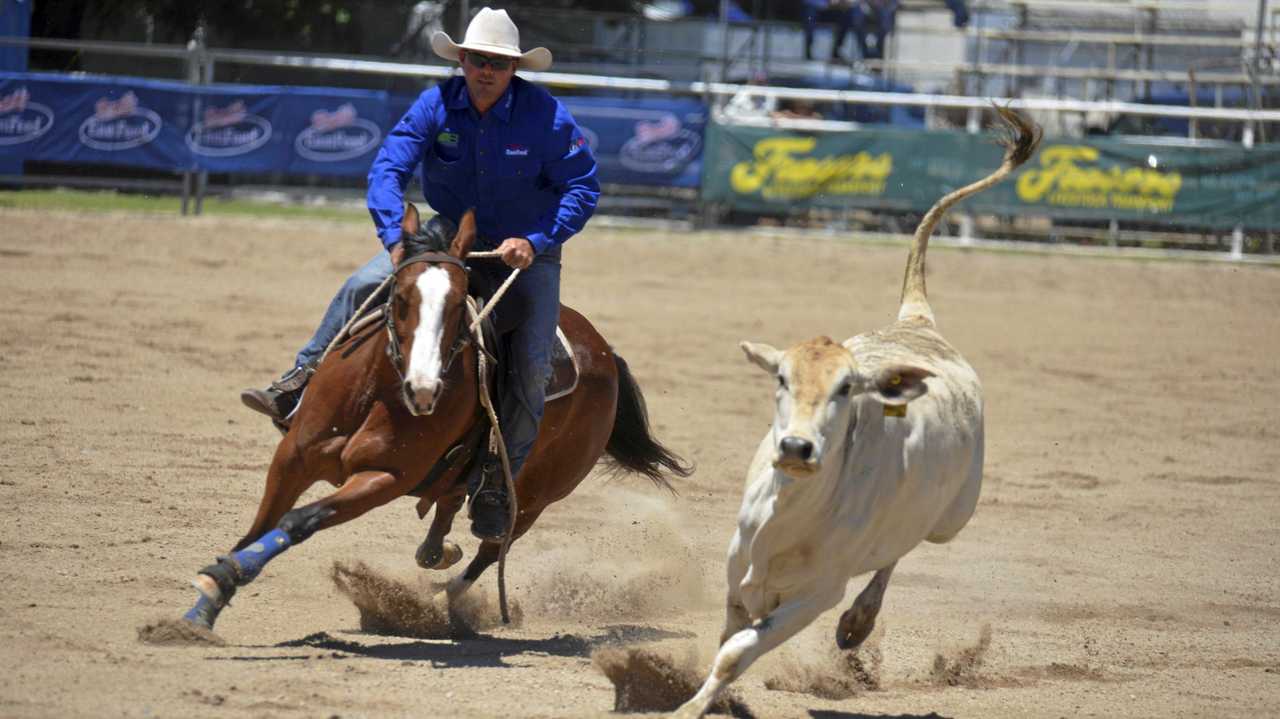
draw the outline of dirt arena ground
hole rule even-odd
[[[615,700],[610,682],[591,664],[593,650],[638,643],[706,665],[719,633],[723,561],[749,456],[771,417],[772,382],[744,360],[736,344],[744,338],[786,345],[823,333],[839,339],[888,323],[896,309],[905,248],[827,240],[591,229],[566,250],[563,298],[591,318],[629,361],[646,394],[657,434],[698,466],[674,499],[637,480],[590,478],[514,548],[508,578],[524,622],[457,643],[363,633],[354,607],[329,579],[334,561],[358,561],[409,584],[422,582],[412,556],[426,529],[404,499],[289,550],[238,596],[217,627],[227,646],[155,646],[137,641],[139,626],[183,613],[195,599],[187,580],[243,533],[255,507],[277,434],[238,402],[238,391],[284,370],[340,281],[376,247],[366,224],[0,210],[0,619],[0,717],[547,717],[607,715]],[[1263,717],[1280,715],[1280,408],[1280,269],[1221,264],[1048,256],[934,248],[929,286],[941,329],[978,369],[987,391],[987,470],[976,517],[951,545],[921,547],[899,564],[866,659],[878,687],[835,701],[804,690],[840,678],[832,649],[836,611],[751,669],[737,686],[759,717]],[[469,555],[475,546],[460,522],[457,537]]]

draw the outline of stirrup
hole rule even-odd
[[[272,387],[282,392],[289,392],[301,389],[305,386],[316,371],[316,363],[312,361],[295,367],[271,383]]]

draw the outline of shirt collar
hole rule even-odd
[[[494,105],[489,112],[505,123],[509,123],[512,113],[512,109],[514,102],[514,91],[519,78],[513,77],[507,89]],[[470,110],[472,107],[464,77],[458,77],[456,86],[448,94],[446,100],[446,107],[450,110]]]

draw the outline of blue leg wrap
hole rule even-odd
[[[216,619],[222,609],[201,593],[195,606],[184,615],[184,620],[211,630]]]
[[[253,580],[271,559],[288,549],[292,542],[289,536],[284,530],[274,529],[264,535],[251,545],[242,550],[232,553],[231,558],[238,567],[239,573],[237,584],[244,584]]]

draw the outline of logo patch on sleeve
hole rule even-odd
[[[459,136],[457,133],[446,130],[438,134],[437,141],[441,145],[449,147],[457,147],[459,140]]]
[[[526,146],[519,144],[507,144],[505,148],[505,156],[526,156],[530,153]]]

